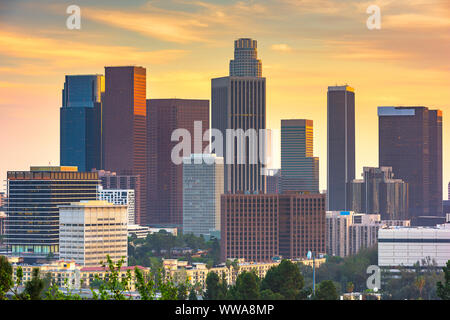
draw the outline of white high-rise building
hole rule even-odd
[[[183,233],[187,234],[191,233],[197,236],[203,235],[210,236],[212,233],[217,234],[220,230],[220,216],[221,212],[220,207],[221,195],[223,192],[224,183],[223,158],[212,154],[193,154],[189,157],[183,157]]]
[[[123,257],[125,261],[124,267],[127,265],[127,209],[125,205],[115,205],[105,201],[93,200],[91,201],[83,201],[67,205],[59,206],[59,254],[61,259],[68,260],[74,260],[78,264],[86,266],[100,266],[102,261],[106,263],[107,255],[109,255],[112,261],[117,262]]]
[[[135,225],[135,191],[132,189],[103,189],[100,185],[98,192],[98,200],[103,200],[111,203],[117,205],[127,205],[128,221],[128,225]]]

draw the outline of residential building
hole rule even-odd
[[[214,272],[221,278],[223,275],[228,285],[234,285],[238,276],[238,275],[244,272],[255,272],[258,277],[262,279],[266,276],[268,270],[279,265],[282,260],[275,260],[267,262],[248,262],[244,259],[238,259],[237,261],[236,269],[232,266],[228,267],[224,264],[207,268],[206,263],[193,263],[190,266],[187,261],[183,261],[175,259],[163,259],[163,268],[167,278],[177,281],[187,278],[187,279],[191,285],[200,285],[204,290],[206,287],[206,279],[209,272]],[[300,263],[311,266],[313,263],[312,259],[303,259],[301,260],[292,260],[293,263]],[[326,258],[316,258],[314,262],[317,268],[325,262]]]
[[[313,120],[292,119],[290,120],[281,120],[281,193],[288,191],[319,192],[319,158],[313,156]]]
[[[369,214],[380,214],[382,220],[395,219],[400,220],[408,218],[408,184],[399,179],[394,179],[394,174],[391,167],[382,167],[378,168],[368,167],[364,167],[362,175],[363,179],[359,180],[355,179],[349,183],[351,202],[350,208],[356,212],[363,212]]]
[[[12,263],[13,273],[13,281],[17,282],[17,271],[19,267],[22,269],[24,283],[32,279],[32,270],[36,268],[40,270],[41,277],[44,278],[49,275],[56,285],[61,288],[66,288],[66,279],[67,281],[67,285],[71,290],[82,289],[88,289],[98,276],[101,280],[110,275],[110,271],[108,267],[84,267],[76,264],[74,260],[67,261],[65,260],[61,260],[50,264],[31,265],[20,263]],[[147,277],[150,273],[150,268],[139,266],[122,266],[120,272],[118,274],[118,281],[122,281],[122,279],[126,279],[128,271],[131,271],[130,291],[136,291],[136,278],[133,271],[137,268]]]
[[[327,181],[327,210],[334,211],[349,210],[349,198],[347,184],[355,178],[355,94],[354,89],[346,85],[344,86],[332,86],[328,87],[327,100]]]
[[[84,200],[95,200],[97,195],[97,189],[99,182],[97,173],[89,172],[78,172],[77,167],[66,167],[62,166],[50,167],[31,167],[29,171],[8,171],[7,176],[8,200],[7,213],[6,240],[12,254],[33,258],[42,258],[50,254],[57,255],[59,251],[59,211],[58,206]]]
[[[128,223],[127,207],[124,205],[115,205],[106,201],[96,200],[94,201],[83,201],[59,206],[59,212],[60,216],[59,221],[59,258],[67,260],[75,260],[76,263],[85,266],[100,266],[107,261],[108,255],[115,264],[123,258],[125,267],[127,264],[127,227]]]
[[[220,207],[221,195],[223,192],[223,176],[224,172],[223,163],[223,158],[218,157],[214,154],[192,154],[188,157],[183,158],[183,234],[193,234],[197,236],[204,235],[202,236],[210,237],[212,233],[220,231]]]
[[[425,107],[378,107],[379,123],[379,165],[391,167],[397,179],[401,179],[409,185],[409,217],[413,222],[421,217],[442,217],[442,114],[442,110],[432,110]]]
[[[104,75],[66,75],[65,79],[64,88],[62,91],[62,106],[60,110],[60,164],[63,166],[77,166],[80,172],[87,172],[94,168],[102,168],[102,107],[101,98],[104,91]]]
[[[273,257],[280,256],[284,258],[293,259],[306,257],[308,250],[317,253],[325,253],[325,194],[311,194],[298,192],[286,194],[222,194],[221,209],[221,258],[223,262],[227,259],[243,258],[247,260],[256,262],[271,261]]]
[[[135,191],[132,189],[105,189],[101,186],[99,186],[98,195],[98,200],[103,200],[116,205],[123,205],[127,206],[127,220],[129,225],[135,225]]]
[[[150,99],[147,101],[148,113],[148,184],[149,224],[153,226],[176,227],[181,228],[183,224],[183,172],[182,157],[188,156],[192,153],[203,153],[209,144],[209,138],[203,140],[203,136],[209,128],[209,100],[175,99]],[[191,150],[183,150],[183,154],[177,154],[180,158],[178,163],[171,157],[175,147],[182,142],[172,140],[172,135],[178,133],[188,135],[190,140],[187,144]],[[175,137],[181,141],[181,136]]]
[[[266,163],[266,137],[265,133],[266,125],[266,80],[262,75],[261,63],[257,58],[257,40],[243,38],[235,41],[235,59],[230,62],[230,76],[211,79],[211,114],[212,128],[219,130],[224,141],[222,150],[213,149],[209,151],[224,159],[224,193],[254,192],[265,193],[266,185],[264,171]]]
[[[418,262],[422,264],[422,260],[436,262],[437,267],[444,267],[450,258],[450,223],[439,225],[432,227],[395,227],[383,228],[379,230],[378,239],[378,265],[381,267],[397,267],[401,266],[408,267],[412,267]]]
[[[105,67],[105,90],[103,108],[103,169],[115,172],[120,176],[138,176],[140,186],[142,191],[135,194],[139,199],[138,204],[140,208],[136,216],[136,221],[139,225],[148,223],[146,200],[147,154],[147,137],[146,133],[147,125],[146,84],[146,69],[142,67],[129,66],[121,67]]]

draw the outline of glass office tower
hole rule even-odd
[[[347,210],[350,206],[350,195],[348,194],[347,183],[351,182],[355,177],[355,96],[354,89],[346,85],[344,86],[328,86],[327,113],[327,210],[334,211]]]
[[[102,167],[102,127],[101,123],[102,111],[101,96],[104,91],[104,77],[101,75],[67,75],[65,79],[64,88],[62,92],[62,106],[60,110],[60,164],[63,166],[77,166],[81,172],[89,171],[94,168],[98,169]]]
[[[59,253],[59,206],[83,200],[96,200],[97,187],[99,183],[98,174],[93,172],[78,172],[76,167],[31,167],[29,171],[8,171],[7,176],[7,186],[9,198],[7,209],[6,243],[13,254],[17,254],[27,257],[45,257],[50,253]]]
[[[319,192],[319,158],[313,156],[313,120],[292,119],[290,120],[281,120],[281,184],[280,188],[282,193],[288,191],[299,191],[317,193]]]

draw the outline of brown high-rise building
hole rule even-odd
[[[430,110],[425,107],[378,107],[379,121],[379,165],[391,167],[397,179],[401,179],[409,184],[409,218],[413,220],[420,216],[442,216],[442,110]]]
[[[149,209],[149,224],[157,226],[168,226],[181,227],[183,222],[182,211],[183,193],[183,180],[182,163],[175,164],[171,156],[173,148],[181,142],[171,140],[172,134],[176,129],[186,129],[190,135],[190,154],[179,154],[181,161],[183,156],[188,156],[192,153],[202,153],[209,144],[209,139],[203,140],[203,135],[209,128],[209,100],[169,99],[149,99],[147,103],[148,111],[148,180],[147,201]],[[196,136],[194,132],[194,124],[197,120],[202,123]]]
[[[122,67],[105,67],[105,88],[103,112],[103,150],[104,154],[103,158],[104,162],[103,169],[116,172],[119,175],[136,175],[140,177],[140,184],[141,188],[140,197],[140,216],[136,217],[137,223],[142,224],[148,223],[146,215],[146,179],[147,151],[146,120],[147,116],[146,105],[146,69],[142,67],[128,66]]]
[[[326,219],[324,194],[305,194],[298,193],[274,194],[223,194],[221,200],[221,260],[240,258],[256,262],[269,261],[276,256],[292,259],[306,257],[308,251],[319,253],[325,253],[325,229]]]

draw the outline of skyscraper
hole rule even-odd
[[[327,120],[327,210],[333,211],[346,210],[349,206],[349,196],[347,190],[347,183],[351,181],[355,178],[355,96],[354,89],[346,85],[344,86],[332,86],[328,87]]]
[[[380,214],[382,220],[400,220],[408,218],[408,184],[400,179],[394,179],[394,174],[391,167],[382,167],[378,168],[368,167],[363,167],[363,179],[355,179],[349,183],[349,193],[351,197],[350,209],[354,211],[369,214]]]
[[[63,166],[77,166],[81,172],[89,171],[94,168],[101,168],[102,164],[102,122],[101,124],[102,111],[101,96],[104,91],[104,77],[101,75],[67,75],[65,78],[64,88],[62,91],[62,106],[60,110],[60,164]]]
[[[203,140],[203,135],[209,128],[209,100],[173,99],[150,99],[147,101],[148,113],[148,185],[149,224],[156,226],[182,227],[183,221],[183,171],[182,158],[179,164],[174,163],[171,156],[173,149],[180,142],[172,140],[172,133],[178,129],[186,129],[190,136],[190,140],[186,143],[190,146],[190,152],[194,154],[196,147],[202,148],[196,152],[201,154],[209,144],[209,139]],[[195,135],[195,122],[201,126]],[[189,152],[180,156],[190,156]]]
[[[255,40],[247,39],[237,39],[235,43],[235,59],[230,61],[230,76],[212,79],[212,109],[211,113],[212,128],[220,130],[227,143],[223,143],[223,150],[210,150],[219,156],[224,158],[225,163],[224,170],[224,189],[225,193],[249,192],[265,192],[265,177],[264,173],[265,163],[265,137],[260,131],[266,129],[266,79],[262,77],[262,69],[260,60],[257,60],[257,44]],[[239,129],[243,135],[231,136],[227,139],[227,129],[235,130],[233,132],[239,134]],[[250,138],[254,132],[257,137],[257,141]],[[251,154],[256,155],[256,161],[252,161]],[[238,157],[244,160],[240,161]]]
[[[313,156],[313,120],[293,119],[291,120],[281,120],[281,192],[292,191],[306,191],[319,193],[319,158]]]
[[[99,182],[97,173],[91,172],[78,172],[76,167],[31,167],[29,171],[8,171],[7,176],[8,199],[7,212],[8,216],[7,220],[6,235],[7,244],[13,253],[36,258],[46,257],[50,253],[57,254],[59,250],[59,211],[58,206],[65,205],[83,200],[96,200],[97,189]]]
[[[122,67],[105,67],[105,90],[103,112],[103,137],[104,159],[104,169],[116,172],[119,175],[139,175],[141,191],[135,194],[140,197],[139,202],[140,207],[139,214],[139,223],[143,224],[147,223],[146,189],[147,159],[147,137],[146,133],[147,119],[146,94],[146,69],[142,67],[128,66]]]
[[[397,177],[408,183],[409,187],[409,217],[413,221],[420,216],[442,216],[442,110],[430,110],[425,107],[378,107],[379,123],[379,166],[391,166]]]
[[[247,38],[240,38],[242,39],[235,40],[234,59],[230,61],[229,70],[230,76],[235,77],[262,77],[262,64],[261,60],[257,59],[257,41]]]
[[[191,156],[183,158],[183,233],[187,234],[191,233],[197,236],[203,235],[208,236],[214,235],[220,232],[220,198],[223,191],[223,158],[216,157],[214,154],[191,154]]]

